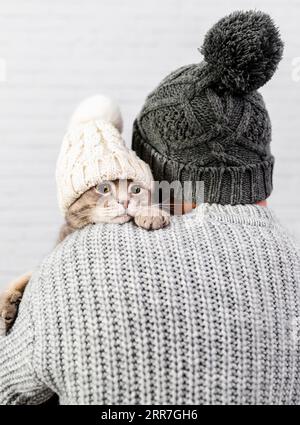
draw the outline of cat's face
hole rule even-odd
[[[145,188],[142,184],[129,180],[117,180],[113,181],[106,181],[87,191],[70,207],[66,216],[67,221],[73,228],[80,228],[93,223],[115,223],[122,224],[132,219],[136,214],[139,207],[149,205],[150,201],[150,191]]]
[[[121,224],[128,221],[135,216],[136,212],[139,207],[148,205],[149,197],[150,193],[141,184],[128,180],[118,180],[114,181],[109,181],[99,184],[95,189],[99,196],[97,204],[93,212],[93,222],[97,223],[101,222],[110,223],[117,223]]]

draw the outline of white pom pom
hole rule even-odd
[[[115,127],[121,132],[123,128],[123,122],[120,110],[117,104],[113,100],[108,97],[101,95],[97,95],[88,98],[81,102],[74,112],[72,116],[69,124],[69,128],[74,125],[87,122],[93,120],[100,119],[110,123]]]

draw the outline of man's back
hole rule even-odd
[[[54,392],[58,393],[61,404],[233,404],[264,404],[300,403],[300,343],[297,332],[300,327],[300,261],[298,249],[266,208],[255,206],[220,206],[203,204],[192,213],[179,217],[174,217],[170,228],[148,232],[129,223],[122,226],[112,225],[90,226],[70,236],[43,264],[26,291],[18,319],[10,336],[0,339],[0,358],[11,358],[12,369],[0,370],[0,402],[7,403],[39,402]]]

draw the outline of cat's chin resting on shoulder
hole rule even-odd
[[[132,220],[132,217],[130,215],[126,214],[120,216],[118,216],[110,220],[112,221],[108,222],[111,224],[123,224],[128,222]],[[97,224],[97,220],[95,220],[95,224]],[[101,221],[98,222],[101,223]]]
[[[65,222],[60,231],[59,235],[58,242],[62,242],[69,234],[90,224],[97,224],[104,223],[121,225],[133,220],[138,227],[148,230],[157,230],[168,226],[170,222],[170,217],[168,213],[157,206],[150,204],[151,196],[150,190],[145,188],[142,183],[138,183],[131,180],[117,180],[99,183],[99,185],[88,190],[79,197],[69,208],[65,216]],[[18,306],[20,302],[24,291],[31,277],[31,273],[26,273],[12,282],[4,293],[0,297],[0,335],[7,333],[12,326],[16,317],[18,310]]]
[[[92,223],[95,224],[105,223],[110,224],[123,224],[133,220],[137,226],[147,230],[157,230],[166,226],[169,225],[170,217],[168,213],[162,210],[157,207],[153,207],[142,207],[138,209],[133,213],[123,214],[112,218],[106,221],[101,220],[101,216],[99,219],[96,213],[92,218]]]
[[[110,219],[109,221],[104,221],[108,224],[117,224],[121,225],[133,220],[137,226],[147,230],[157,230],[167,226],[170,221],[170,217],[168,213],[156,207],[148,207],[144,207],[139,209],[133,214],[123,214]],[[97,224],[104,223],[100,218],[99,220],[96,214],[92,219],[93,224]]]

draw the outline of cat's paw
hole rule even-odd
[[[166,211],[162,210],[157,207],[145,207],[138,212],[134,218],[136,225],[147,230],[157,230],[167,226],[170,222],[170,215]]]
[[[3,327],[6,334],[12,326],[14,322],[17,315],[18,309],[19,304],[22,298],[22,293],[17,290],[11,290],[13,291],[8,291],[4,293],[4,294],[0,296],[0,318],[2,322],[2,329]]]

